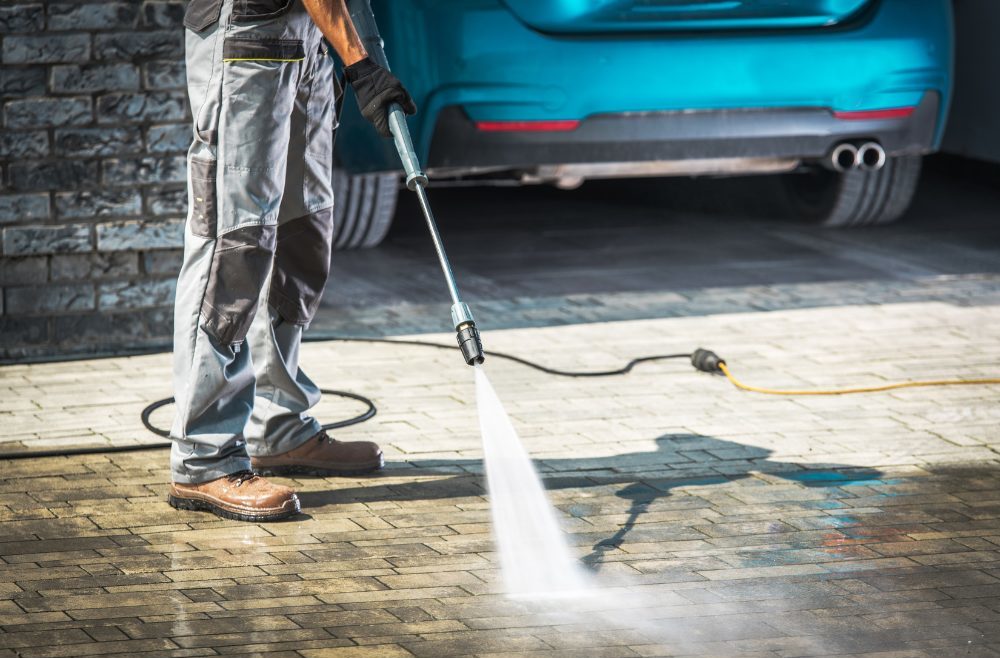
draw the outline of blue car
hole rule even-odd
[[[432,180],[545,182],[569,189],[591,178],[781,173],[787,203],[793,212],[831,227],[860,226],[892,222],[904,213],[916,189],[922,156],[938,148],[950,98],[953,38],[950,0],[372,0],[392,71],[407,84],[421,111],[409,120],[416,150]],[[338,248],[378,245],[390,227],[399,189],[398,160],[390,141],[379,139],[350,99],[345,103],[337,144]]]

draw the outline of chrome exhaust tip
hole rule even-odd
[[[859,168],[868,171],[872,171],[880,169],[885,165],[886,159],[886,154],[884,148],[879,144],[875,142],[864,142],[857,150],[858,154],[857,159]]]
[[[839,144],[832,149],[829,156],[827,164],[834,170],[838,172],[844,172],[859,166],[859,149],[852,144],[845,142]]]

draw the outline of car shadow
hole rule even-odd
[[[668,498],[677,487],[709,486],[749,478],[761,472],[808,487],[846,486],[877,480],[883,473],[875,469],[844,464],[802,464],[771,460],[772,450],[707,436],[690,434],[669,434],[656,438],[656,450],[628,453],[605,457],[535,459],[535,463],[549,491],[574,488],[581,489],[622,485],[613,495],[629,502],[627,517],[615,533],[596,542],[581,562],[598,571],[604,554],[621,546],[654,502]],[[393,483],[377,484],[378,477],[369,485],[318,491],[300,491],[299,496],[304,509],[355,502],[430,500],[482,495],[486,493],[481,460],[473,459],[412,461],[413,468],[389,468],[383,475],[394,479]],[[412,481],[397,481],[406,476],[414,477]]]

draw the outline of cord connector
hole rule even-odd
[[[712,351],[702,348],[697,348],[691,355],[691,364],[697,369],[704,372],[712,374],[717,373],[722,373],[721,364],[725,364],[724,360]]]

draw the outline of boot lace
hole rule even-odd
[[[317,435],[318,442],[324,442],[332,444],[337,442],[337,440],[330,436],[325,430],[321,430]]]
[[[257,479],[259,476],[249,470],[243,470],[227,476],[228,481],[232,482],[238,487],[247,482],[251,482]]]

